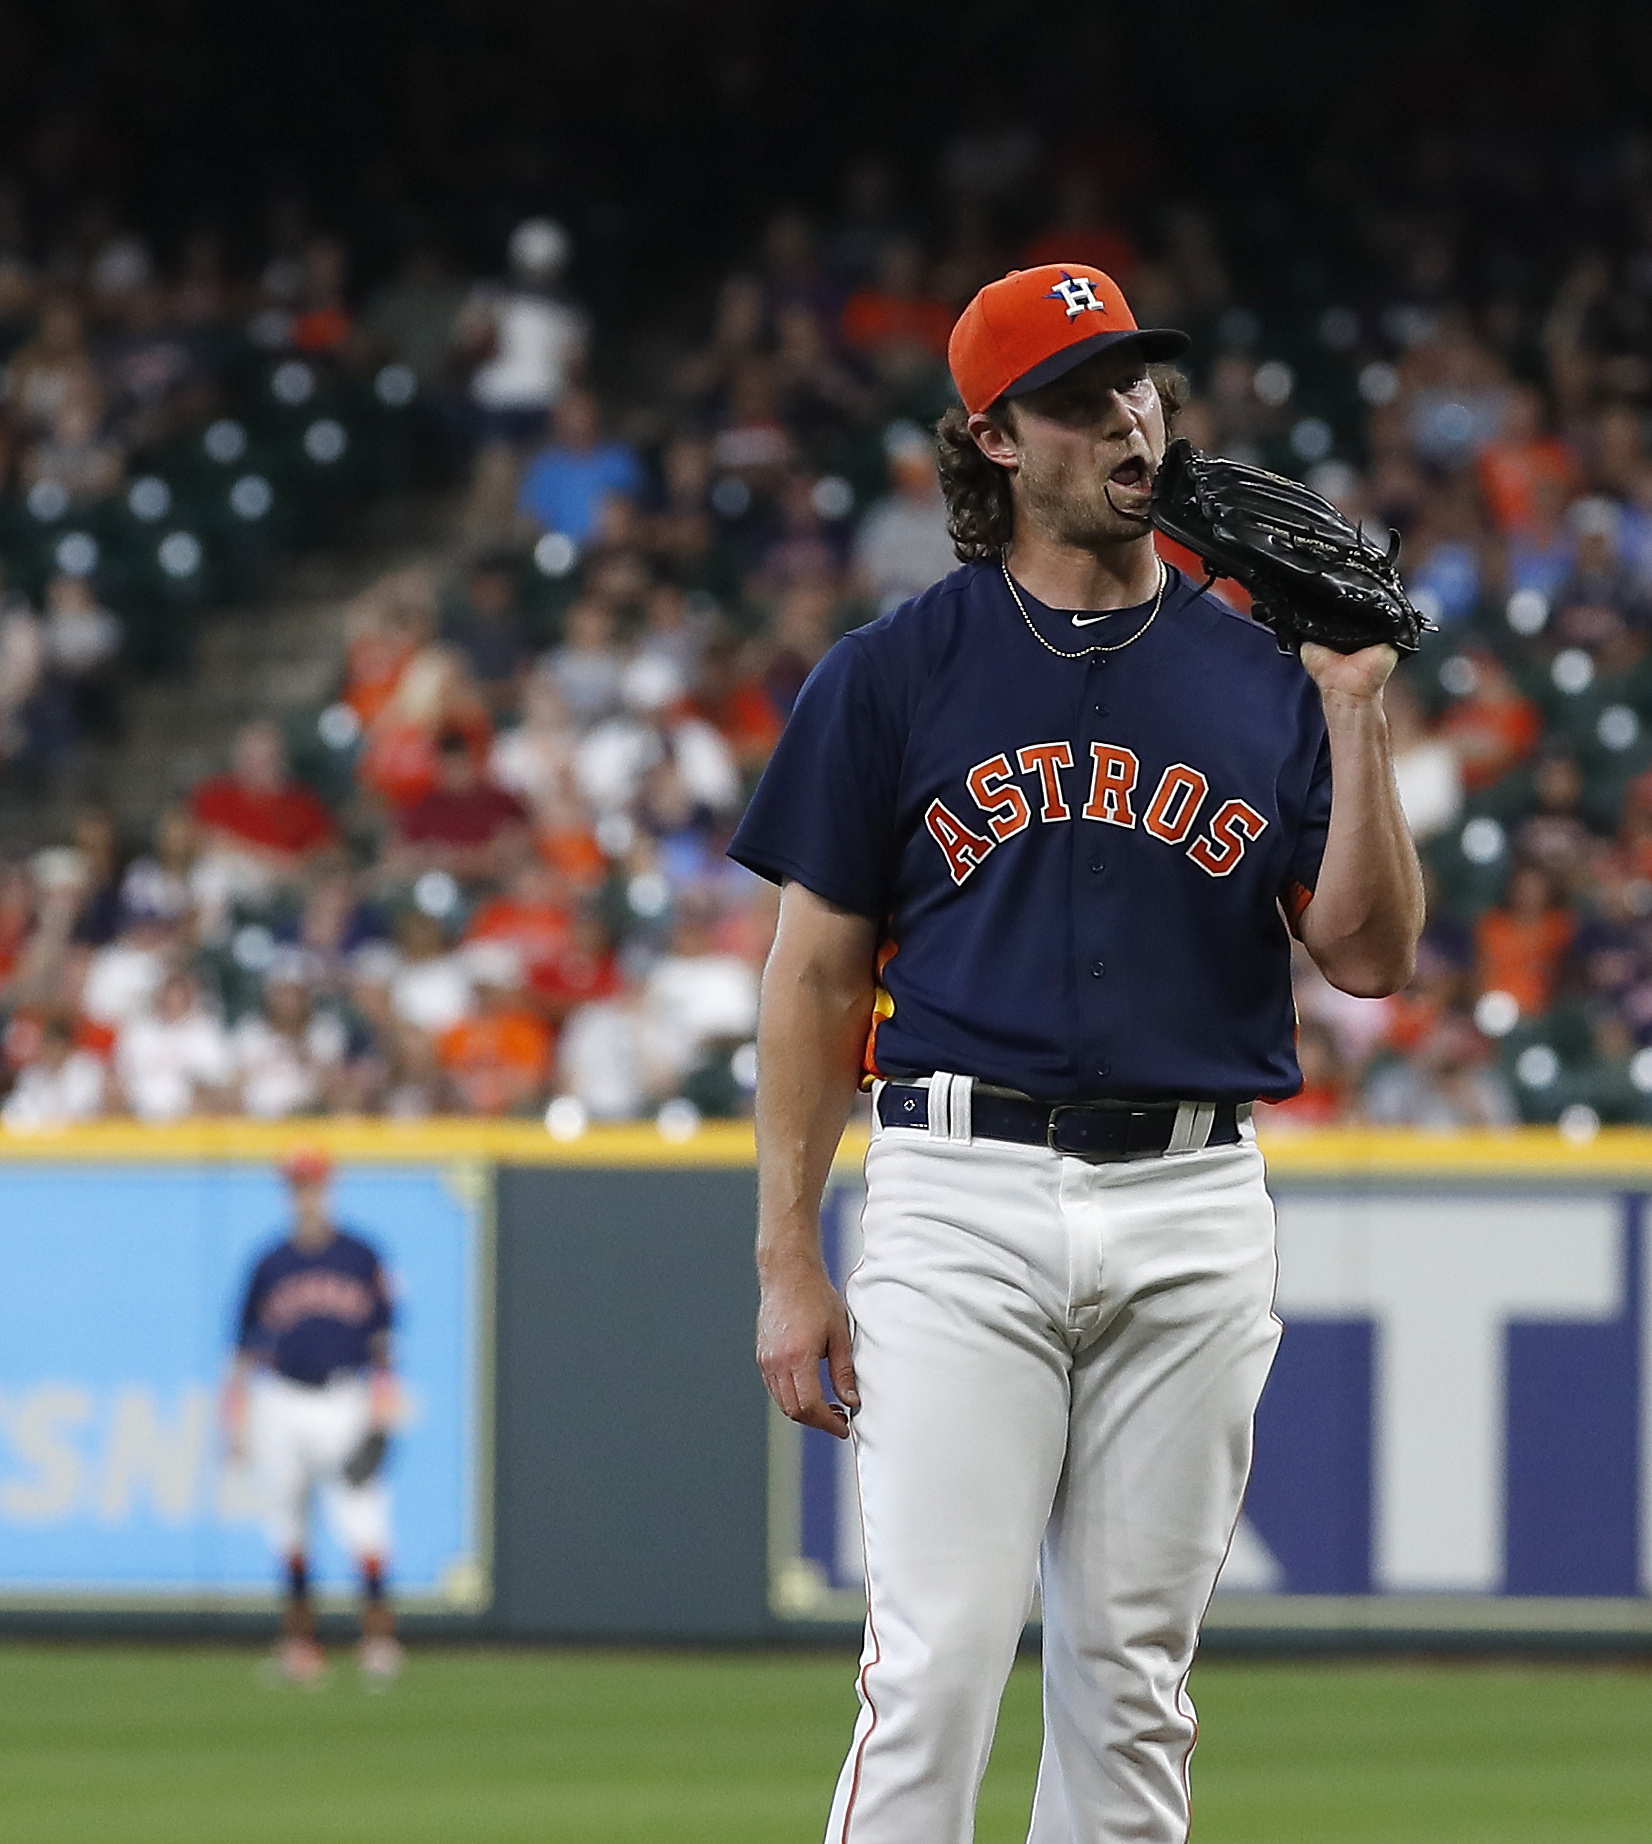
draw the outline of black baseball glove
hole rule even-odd
[[[1183,438],[1170,443],[1155,479],[1150,512],[1152,525],[1203,557],[1212,574],[1236,579],[1252,596],[1254,618],[1273,630],[1281,652],[1296,653],[1304,641],[1316,642],[1345,655],[1385,641],[1404,654],[1417,652],[1422,632],[1434,628],[1410,603],[1398,574],[1399,535],[1390,531],[1386,552],[1375,545],[1328,501],[1294,481],[1250,465],[1199,453]]]
[[[384,1430],[375,1428],[366,1433],[345,1459],[342,1470],[344,1479],[352,1486],[361,1486],[374,1477],[383,1466],[388,1450],[388,1436]]]

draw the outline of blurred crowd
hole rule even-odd
[[[323,707],[246,726],[223,765],[137,849],[93,806],[65,841],[0,874],[6,1123],[18,1128],[117,1113],[164,1121],[210,1112],[543,1115],[555,1132],[653,1114],[669,1129],[750,1108],[758,973],[772,933],[776,897],[722,850],[805,677],[835,638],[953,568],[929,432],[951,397],[944,352],[952,318],[978,285],[1009,267],[1057,259],[1101,264],[1124,284],[1140,320],[1194,333],[1183,431],[1197,444],[1295,473],[1371,527],[1402,532],[1407,584],[1438,627],[1389,696],[1402,796],[1429,873],[1430,922],[1415,983],[1390,1001],[1350,1000],[1299,966],[1303,1094],[1267,1112],[1269,1127],[1351,1121],[1445,1127],[1551,1120],[1580,1135],[1652,1113],[1652,143],[1629,136],[1594,170],[1589,240],[1521,262],[1520,189],[1550,182],[1470,131],[1418,147],[1406,189],[1364,199],[1351,241],[1300,244],[1294,267],[1259,265],[1244,213],[1157,201],[1090,148],[1050,150],[1012,123],[959,135],[918,203],[881,160],[855,163],[831,212],[776,211],[739,266],[697,294],[665,295],[650,340],[612,351],[578,301],[576,251],[551,218],[519,224],[491,281],[455,276],[425,247],[375,287],[357,289],[343,246],[293,221],[256,277],[232,286],[203,244],[163,277],[139,239],[112,236],[73,278],[0,265],[4,491],[25,507],[51,481],[71,509],[115,502],[136,478],[183,481],[160,462],[223,422],[225,393],[243,373],[268,400],[286,366],[307,371],[312,399],[410,404],[463,490],[444,561],[382,578],[348,606],[334,692]],[[25,758],[117,721],[124,616],[96,554],[70,569],[61,542],[0,604],[0,750]]]

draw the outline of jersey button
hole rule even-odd
[[[1090,973],[1092,978],[1100,979],[1104,974],[1105,969],[1104,964],[1101,960],[1096,960],[1091,963],[1090,968]]]
[[[1104,860],[1099,857],[1091,859],[1089,868],[1092,873],[1098,874],[1104,871],[1105,867]]]
[[[1096,1073],[1098,1077],[1105,1078],[1110,1075],[1110,1065],[1106,1063],[1098,1063],[1096,1066]]]

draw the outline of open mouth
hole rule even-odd
[[[1109,477],[1110,484],[1126,490],[1147,491],[1151,486],[1151,473],[1145,458],[1138,456],[1129,456],[1113,469]]]

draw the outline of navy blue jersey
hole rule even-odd
[[[307,1384],[321,1384],[336,1372],[357,1372],[369,1366],[374,1339],[392,1324],[389,1291],[378,1255],[366,1241],[339,1230],[325,1248],[307,1252],[286,1239],[274,1245],[257,1261],[240,1315],[239,1347],[286,1377]]]
[[[1143,629],[1149,605],[1096,618],[1051,610],[1022,591],[1023,615],[997,565],[975,564],[838,642],[810,677],[730,848],[733,857],[771,880],[796,880],[829,902],[880,923],[880,984],[868,1068],[881,1075],[951,1070],[1049,1099],[1286,1097],[1299,1087],[1285,911],[1298,916],[1316,884],[1330,815],[1330,757],[1319,693],[1297,659],[1279,654],[1271,634],[1172,569],[1157,619]]]

